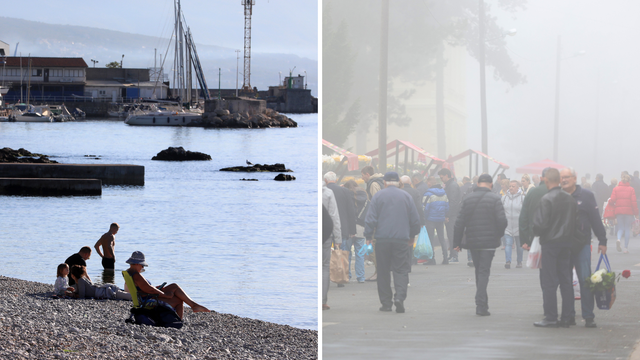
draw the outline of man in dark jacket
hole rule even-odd
[[[404,300],[406,299],[409,280],[408,274],[411,269],[411,263],[407,254],[413,244],[412,238],[419,233],[421,225],[415,205],[410,195],[398,188],[400,184],[398,173],[388,171],[384,176],[384,184],[385,188],[376,193],[372,199],[366,217],[364,235],[369,245],[375,232],[376,239],[377,275],[377,283],[379,298],[382,305],[379,311],[391,311],[394,303],[397,313],[405,313]],[[391,279],[390,272],[393,272],[395,292],[395,299],[390,285]]]
[[[406,175],[400,177],[402,184],[402,189],[410,195],[414,201],[414,203],[418,212],[421,224],[424,224],[424,213],[422,205],[422,201],[423,195],[416,189],[412,187],[412,183],[410,177]]]
[[[520,239],[522,246],[525,250],[529,250],[533,239],[533,233],[532,228],[535,211],[541,199],[548,191],[544,181],[546,172],[551,168],[547,167],[542,172],[540,184],[529,191],[525,197],[519,219],[519,227]]]
[[[604,228],[594,194],[577,184],[577,175],[574,169],[570,168],[566,168],[560,172],[562,189],[573,196],[577,203],[577,209],[579,222],[577,226],[575,239],[575,243],[572,249],[572,264],[576,270],[580,285],[580,292],[582,316],[585,321],[585,326],[589,328],[596,328],[594,309],[594,296],[585,282],[585,279],[591,276],[591,235],[592,228],[599,241],[598,252],[606,254],[607,246],[606,230]],[[572,316],[569,318],[570,324],[575,325],[575,310]]]
[[[504,234],[507,225],[507,221],[500,196],[492,192],[492,179],[490,175],[484,174],[479,177],[477,186],[472,193],[464,199],[460,215],[455,223],[454,250],[459,252],[463,247],[470,250],[475,268],[476,285],[477,289],[475,298],[477,315],[484,316],[490,315],[488,308],[488,298],[487,289],[490,273],[491,263],[495,253],[495,249],[501,245],[500,237]],[[463,235],[465,240],[463,243]]]
[[[468,192],[472,190],[470,189],[474,186],[473,185],[470,178],[468,176],[464,176],[462,179],[462,184],[464,184],[460,187],[462,196],[463,196]]]
[[[603,180],[603,174],[596,174],[596,181],[592,185],[592,191],[595,197],[596,203],[600,216],[602,216],[602,209],[605,203],[609,198],[611,193],[607,184]]]
[[[424,207],[425,226],[431,243],[434,250],[437,243],[435,236],[435,231],[437,231],[438,241],[441,247],[443,256],[443,260],[441,264],[445,265],[448,264],[448,255],[447,250],[449,247],[445,239],[444,226],[446,215],[449,209],[449,205],[447,196],[444,190],[437,182],[435,176],[429,176],[427,182],[429,189],[424,193],[422,202]],[[435,256],[427,262],[426,265],[436,265]]]
[[[411,177],[414,188],[418,190],[418,191],[421,195],[425,193],[429,187],[428,184],[427,184],[423,181],[424,177],[421,173],[413,173]]]
[[[450,247],[449,262],[452,263],[458,263],[458,257],[457,252],[452,250],[452,247],[454,235],[454,229],[457,218],[460,211],[460,207],[462,198],[462,194],[460,188],[449,169],[444,168],[437,172],[443,184],[449,203],[449,210],[446,215],[445,224]]]
[[[571,315],[574,311],[574,296],[572,282],[571,249],[576,229],[577,204],[575,198],[560,189],[560,172],[553,168],[547,171],[545,175],[545,182],[549,192],[542,197],[534,215],[533,226],[533,234],[540,236],[541,254],[540,280],[543,296],[544,319],[533,324],[537,327],[569,327]],[[559,285],[562,298],[562,311],[560,321],[558,321],[557,295]]]
[[[340,186],[336,183],[337,177],[335,173],[329,170],[323,177],[328,189],[333,191],[337,203],[340,220],[340,224],[342,239],[341,250],[346,250],[351,252],[352,245],[352,238],[356,233],[356,214],[354,193],[346,188]],[[338,283],[338,287],[343,287],[344,285]]]

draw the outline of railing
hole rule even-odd
[[[107,98],[95,98],[88,96],[31,96],[28,98],[30,102],[44,102],[42,103],[51,102],[113,102],[113,99],[111,97]],[[26,102],[28,97],[24,96],[20,98],[19,96],[6,95],[2,98],[4,102],[9,104],[19,102]],[[136,98],[129,98],[117,97],[115,102],[124,103],[130,103],[139,102],[140,99]]]

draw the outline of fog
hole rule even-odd
[[[639,149],[640,125],[637,121],[640,75],[637,65],[640,53],[636,38],[640,31],[640,25],[634,18],[640,9],[639,2],[616,0],[607,2],[568,0],[559,2],[551,0],[522,1],[486,0],[487,13],[486,48],[486,96],[488,127],[488,154],[510,166],[506,173],[509,178],[520,178],[515,169],[530,163],[553,157],[554,113],[556,94],[556,68],[558,35],[562,40],[559,104],[559,132],[558,163],[576,168],[579,177],[590,172],[592,182],[596,173],[603,173],[607,184],[612,177],[619,179],[620,171],[640,169],[634,155]],[[456,72],[445,71],[445,88],[460,75],[463,83],[458,87],[465,121],[449,122],[451,92],[445,90],[447,150],[439,157],[453,155],[469,148],[481,150],[480,79],[477,55],[477,1],[447,1],[391,0],[389,8],[389,124],[399,124],[403,130],[386,141],[415,137],[417,129],[425,129],[424,139],[434,139],[435,124],[434,91],[428,91],[435,78],[436,58],[440,44],[447,44],[444,61]],[[378,80],[379,69],[381,1],[348,1],[324,0],[323,8],[323,138],[359,153],[377,148]],[[348,139],[344,134],[354,132],[360,136],[368,131],[370,139],[366,147],[356,146],[353,135]],[[438,151],[437,139],[417,144],[435,155]],[[508,29],[517,29],[515,36],[502,36]]]

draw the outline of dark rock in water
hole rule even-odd
[[[240,179],[240,181],[258,181],[258,179],[247,179],[244,178]]]
[[[201,120],[195,120],[186,126],[212,128],[273,128],[277,127],[281,128],[298,127],[297,122],[271,109],[267,109],[264,113],[250,115],[247,113],[231,113],[227,110],[217,110],[204,114]]]
[[[284,164],[277,164],[270,165],[266,164],[265,165],[257,164],[250,166],[239,166],[220,169],[219,171],[247,172],[293,172],[292,170],[286,169]]]
[[[295,177],[291,175],[279,174],[274,179],[274,180],[279,181],[287,181],[296,180],[296,178]]]
[[[188,151],[181,147],[169,147],[169,148],[160,152],[155,156],[151,159],[154,160],[177,161],[204,160],[212,160],[211,156],[200,152],[196,152]]]
[[[22,148],[16,150],[6,147],[0,150],[0,163],[59,163],[56,161],[50,160],[47,155],[32,153]]]

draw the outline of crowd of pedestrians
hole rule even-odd
[[[443,168],[426,176],[418,172],[400,177],[396,172],[379,173],[370,165],[361,170],[362,186],[352,179],[339,186],[336,173],[328,172],[323,177],[323,310],[328,310],[329,268],[332,247],[353,252],[355,276],[351,273],[351,255],[349,262],[349,279],[360,284],[376,280],[381,311],[405,312],[404,302],[407,296],[411,266],[423,264],[428,266],[456,264],[463,249],[467,251],[467,265],[475,269],[476,291],[475,300],[477,316],[489,316],[488,288],[491,266],[498,248],[504,251],[504,269],[522,268],[526,255],[523,250],[530,250],[534,237],[538,237],[541,247],[540,286],[542,290],[544,318],[533,324],[538,327],[568,327],[576,324],[573,287],[573,269],[579,278],[581,293],[581,313],[586,327],[595,328],[594,298],[584,280],[591,275],[591,245],[594,235],[598,242],[597,252],[607,254],[607,235],[605,225],[610,227],[615,235],[617,251],[627,253],[634,218],[638,219],[637,197],[640,193],[640,174],[636,171],[632,177],[625,171],[615,186],[606,185],[602,174],[597,174],[592,185],[587,174],[582,177],[579,185],[576,172],[571,168],[561,169],[545,168],[540,176],[524,174],[520,179],[509,179],[502,173],[494,179],[488,174],[472,177],[463,177],[459,183],[449,169]],[[416,259],[413,255],[415,240],[423,226],[434,250],[439,247],[431,259]],[[365,259],[363,247],[373,244],[373,254],[367,256],[376,270],[370,278],[365,279]],[[559,287],[561,296],[561,311],[559,315],[557,293]]]

